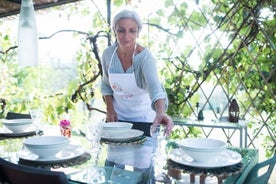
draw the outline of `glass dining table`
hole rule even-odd
[[[78,130],[73,130],[71,138],[71,147],[60,156],[54,159],[45,160],[25,154],[24,150],[23,141],[29,136],[39,136],[32,132],[15,135],[4,133],[0,131],[0,157],[17,164],[21,164],[33,167],[45,168],[54,171],[62,171],[67,175],[70,183],[125,183],[129,184],[140,183],[144,184],[165,183],[230,183],[242,183],[250,169],[258,162],[258,151],[254,149],[230,148],[234,151],[237,152],[242,156],[242,160],[238,163],[223,167],[217,167],[209,168],[179,163],[169,157],[165,157],[165,164],[161,164],[154,161],[154,155],[157,144],[155,139],[143,135],[133,139],[118,140],[114,141],[102,139],[99,152],[90,151],[90,146],[82,131]],[[43,131],[44,135],[48,135],[59,134],[59,128],[54,126],[48,126]],[[166,140],[166,151],[174,150],[176,145],[173,140]],[[155,177],[157,172],[161,172],[163,177],[157,180]]]

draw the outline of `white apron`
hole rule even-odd
[[[155,111],[151,107],[151,101],[149,95],[147,91],[137,86],[134,71],[131,73],[110,73],[110,67],[112,64],[114,55],[117,51],[117,47],[112,54],[110,63],[108,71],[109,75],[109,80],[111,87],[113,91],[113,103],[115,111],[118,115],[118,119],[123,121],[144,122],[153,122],[155,115]],[[134,57],[133,53],[132,62],[132,66],[133,68]]]

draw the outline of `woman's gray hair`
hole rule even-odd
[[[138,26],[138,32],[140,32],[142,28],[142,22],[139,15],[134,11],[126,10],[122,10],[122,11],[115,15],[115,17],[113,19],[112,27],[115,32],[115,28],[119,20],[126,18],[130,18],[135,20]]]

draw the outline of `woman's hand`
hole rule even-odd
[[[154,120],[153,124],[162,124],[166,125],[166,134],[168,137],[171,133],[174,126],[174,124],[171,118],[171,117],[166,114],[156,114],[156,116]]]
[[[116,112],[114,111],[112,112],[107,112],[106,118],[106,122],[117,122],[118,121],[118,117]]]
[[[118,117],[116,112],[113,106],[113,96],[109,95],[105,96],[104,95],[106,105],[107,107],[106,122],[116,122],[118,121]]]
[[[157,125],[158,124],[162,124],[166,125],[166,135],[169,136],[171,134],[174,124],[170,116],[168,116],[165,112],[165,100],[163,99],[159,99],[155,102],[155,106],[156,116],[154,120],[153,124]]]

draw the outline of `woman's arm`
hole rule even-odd
[[[147,90],[149,93],[150,97],[152,101],[152,107],[156,112],[156,116],[154,120],[153,124],[165,124],[167,128],[166,133],[168,135],[170,134],[172,130],[174,125],[171,119],[166,113],[166,112],[168,105],[168,101],[167,94],[159,79],[158,74],[156,63],[156,61],[150,52],[151,51],[145,50],[140,62],[137,63],[141,64],[136,67],[141,70],[139,71],[141,72],[137,72],[137,79],[135,80],[139,79],[137,82],[142,88]]]
[[[106,112],[107,110],[106,117],[106,121],[109,122],[118,121],[117,113],[116,112],[113,105],[113,92],[110,85],[108,78],[108,68],[110,63],[110,59],[112,54],[114,51],[114,47],[108,47],[103,53],[101,63],[102,61],[102,68],[103,74],[101,84],[101,92],[104,98],[104,100],[106,104]]]
[[[118,117],[113,105],[113,96],[109,95],[105,96],[104,97],[106,105],[107,112],[106,117],[106,121],[109,122],[113,122],[118,121]]]
[[[159,79],[155,58],[152,55],[149,50],[145,49],[142,54],[139,58],[139,61],[136,62],[137,72],[135,72],[136,78],[136,79],[138,86],[148,91],[150,98],[152,102],[152,109],[156,110],[155,109],[155,102],[159,99],[164,99],[165,101],[165,109],[167,109],[168,103],[167,95],[166,92]]]
[[[159,99],[155,102],[154,107],[155,105],[156,116],[154,120],[153,124],[157,125],[158,124],[165,124],[166,126],[166,135],[170,135],[171,132],[173,128],[174,124],[171,118],[166,113],[165,100],[163,99]]]

